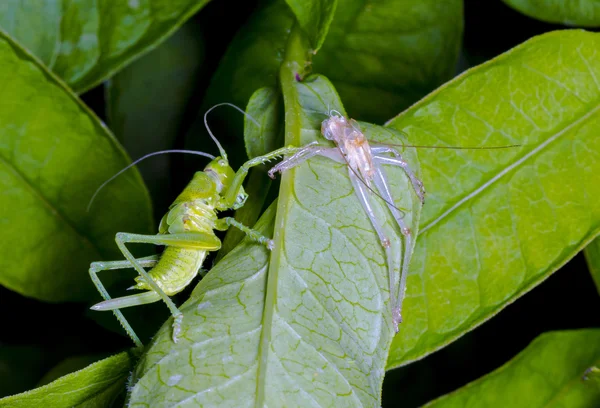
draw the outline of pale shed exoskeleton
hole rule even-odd
[[[347,118],[335,111],[330,111],[329,117],[322,122],[321,132],[325,138],[334,142],[337,147],[322,146],[314,142],[304,147],[272,168],[268,173],[272,178],[276,172],[282,172],[292,168],[315,156],[322,156],[347,165],[349,177],[356,194],[372,225],[385,251],[388,268],[392,322],[396,333],[402,320],[401,311],[406,285],[406,280],[411,254],[410,249],[414,239],[412,231],[404,220],[404,213],[395,206],[383,164],[400,167],[408,178],[418,198],[423,202],[425,194],[423,185],[406,162],[395,148],[384,145],[375,145],[371,146],[356,121]],[[382,199],[390,210],[403,236],[403,251],[400,272],[399,284],[396,285],[395,273],[392,261],[390,242],[383,230],[381,221],[377,219],[371,201],[374,195]]]
[[[207,157],[211,160],[204,170],[196,172],[190,182],[176,199],[160,223],[158,235],[144,235],[129,233],[117,233],[115,240],[126,260],[118,261],[104,261],[91,263],[89,271],[92,280],[105,301],[92,306],[92,310],[103,311],[112,310],[123,327],[134,342],[139,347],[142,343],[119,309],[163,300],[173,315],[173,341],[177,342],[177,338],[181,331],[183,314],[169,297],[183,290],[196,276],[209,252],[218,250],[221,246],[221,240],[215,235],[214,230],[225,231],[232,225],[246,233],[249,237],[271,249],[273,245],[272,240],[238,222],[232,217],[217,218],[217,212],[243,207],[247,197],[242,184],[250,168],[281,156],[295,152],[296,148],[282,148],[248,161],[235,173],[229,165],[225,151],[207,126],[207,130],[219,149],[221,156],[217,157],[201,152],[177,150],[157,152],[144,156],[122,170],[102,185],[96,192],[88,206],[101,188],[121,173],[145,158],[161,153],[189,153]],[[129,289],[144,290],[142,293],[112,299],[98,277],[99,271],[133,268],[139,273],[135,285]],[[166,246],[161,256],[152,256],[136,259],[125,245],[129,243],[143,243]],[[245,113],[234,105],[223,103],[215,106],[206,112],[205,116],[217,106],[229,105]],[[144,268],[152,268],[148,272]]]

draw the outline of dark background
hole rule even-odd
[[[486,323],[443,349],[411,365],[388,372],[383,385],[383,407],[414,407],[456,389],[503,365],[542,333],[554,330],[600,327],[600,299],[586,266],[583,256],[579,254],[551,277]],[[109,355],[130,347],[131,341],[119,332],[111,314],[102,319],[102,324],[111,326],[115,331],[108,331],[95,320],[89,318],[86,304],[48,304],[25,298],[0,286],[0,308],[2,316],[0,339],[0,396],[33,388],[45,372],[66,357],[83,354],[102,353]],[[465,25],[463,53],[457,72],[481,63],[523,42],[533,36],[566,27],[540,22],[519,14],[498,0],[491,1],[467,0],[465,4]],[[194,19],[202,29],[206,42],[206,58],[196,94],[189,106],[189,120],[186,126],[191,126],[200,108],[204,91],[228,44],[254,7],[254,2],[221,1],[210,2]],[[136,320],[155,321],[142,336],[150,336],[168,316],[166,308],[161,304],[137,308],[133,314],[129,313],[137,330]],[[83,99],[102,119],[106,120],[103,87],[98,87],[83,95]],[[182,165],[175,164],[172,173],[177,175],[166,194],[174,198],[190,178],[182,176]],[[174,300],[179,304],[189,292],[184,292]],[[183,147],[185,131],[175,147]],[[225,145],[227,151],[243,147]],[[156,208],[158,214],[163,213],[167,208]]]

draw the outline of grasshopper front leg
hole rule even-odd
[[[223,198],[220,203],[219,207],[223,209],[228,209],[232,208],[242,187],[242,185],[250,169],[255,166],[266,163],[279,157],[286,155],[295,153],[303,149],[292,146],[288,146],[276,150],[265,155],[256,157],[246,162],[238,169],[230,186],[227,190],[223,192]]]

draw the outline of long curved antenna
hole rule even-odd
[[[395,146],[411,148],[440,149],[463,150],[488,150],[503,149],[520,147],[525,146],[520,144],[509,145],[499,146],[481,146],[477,147],[461,146],[438,146],[416,145],[398,144],[373,142],[372,145],[378,145]]]
[[[256,125],[260,128],[260,125],[253,117],[237,106],[231,103],[223,102],[213,106],[205,112],[204,119],[204,123],[207,130],[210,136],[213,140],[217,146],[223,159],[227,160],[227,155],[221,144],[219,142],[210,129],[207,122],[207,115],[214,109],[221,106],[229,106],[234,108],[243,114],[249,119]]]
[[[89,212],[91,206],[97,195],[106,185],[131,167],[148,158],[156,155],[174,153],[182,153],[189,154],[198,155],[209,158],[212,160],[215,159],[215,156],[200,151],[184,150],[174,149],[176,150],[166,150],[154,152],[147,154],[136,160],[118,172],[106,181],[99,187],[97,189],[91,198],[86,209],[86,212]]]

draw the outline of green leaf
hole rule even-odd
[[[589,269],[596,286],[600,295],[600,238],[596,238],[585,248],[584,252],[587,263]]]
[[[411,264],[403,326],[394,340],[388,363],[388,369],[420,358],[442,347],[491,317],[556,271],[600,233],[600,189],[598,184],[600,140],[597,135],[600,124],[600,55],[594,51],[600,46],[600,35],[578,30],[568,30],[546,34],[532,39],[491,61],[466,72],[391,121],[388,126],[407,133],[410,141],[419,145],[452,146],[503,146],[522,143],[521,148],[482,150],[423,149],[419,153],[423,181],[428,194],[421,219],[420,234]]]
[[[324,42],[331,23],[334,16],[337,4],[337,0],[286,0],[286,2],[293,11],[297,21],[308,36],[315,53],[320,49]]]
[[[425,407],[436,408],[456,407],[467,408],[474,407],[481,408],[492,407],[537,408],[564,407],[575,408],[594,407],[600,405],[600,387],[590,379],[584,380],[586,369],[592,365],[600,363],[600,329],[545,333],[535,339],[529,346],[513,359],[502,367],[454,392],[429,403]]]
[[[171,338],[171,320],[167,322],[156,336],[134,373],[129,407],[187,404],[203,406],[372,406],[379,404],[386,357],[392,336],[387,267],[382,247],[354,193],[345,166],[326,159],[316,158],[283,175],[276,222],[274,223],[275,204],[269,208],[255,227],[268,236],[276,224],[275,247],[270,258],[265,248],[246,239],[223,258],[198,285],[187,302],[181,308],[184,316],[181,339],[175,345]],[[312,77],[301,83],[295,82],[292,71],[287,71],[286,100],[286,117],[294,119],[286,123],[286,132],[303,144],[319,137],[321,121],[327,116],[320,114],[328,106],[344,111],[330,82],[322,77]],[[417,228],[419,204],[416,198],[399,192],[408,190],[408,181],[401,170],[390,169],[389,173],[392,191],[398,199],[397,204],[409,210],[404,218],[412,227]],[[381,218],[399,262],[400,235],[382,203],[374,201],[374,209]],[[368,136],[400,142],[398,133],[384,128],[360,123]],[[410,154],[406,158],[416,165],[416,158]]]
[[[101,354],[89,354],[69,357],[63,360],[46,373],[44,375],[38,382],[37,387],[41,387],[51,383],[59,378],[80,370],[102,359],[109,357],[105,352]]]
[[[507,5],[528,16],[533,18],[551,23],[563,24],[569,26],[596,27],[600,26],[600,4],[594,0],[503,0]]]
[[[8,407],[13,408],[38,406],[43,407],[61,408],[80,407],[109,407],[124,390],[126,382],[135,358],[126,351],[93,364],[81,370],[65,376],[45,386],[20,394],[0,399],[0,408]]]
[[[457,61],[462,32],[462,2],[458,0],[440,2],[436,0],[396,0],[385,2],[367,2],[355,0],[339,0],[326,40],[314,59],[312,70],[328,76],[339,91],[351,116],[373,122],[381,122],[407,107],[452,76]],[[272,1],[254,13],[232,42],[213,78],[205,100],[205,107],[224,100],[243,106],[255,90],[264,86],[276,86],[277,74],[284,57],[285,44],[295,20],[294,15],[284,1]]]
[[[148,153],[172,148],[176,138],[182,130],[187,106],[194,94],[204,56],[204,47],[200,30],[195,21],[190,21],[184,25],[172,36],[158,47],[122,70],[109,81],[107,86],[109,123],[116,136],[131,155],[136,158]],[[169,194],[169,187],[172,183],[169,165],[174,160],[180,160],[181,156],[163,155],[137,165],[149,187],[155,208],[162,213],[157,215],[158,219],[171,203],[173,194]]]
[[[119,230],[146,233],[152,226],[148,196],[138,172],[131,171],[114,181],[101,192],[90,212],[86,212],[86,206],[97,187],[129,162],[128,157],[103,124],[54,76],[4,34],[0,33],[0,54],[1,86],[4,95],[0,104],[0,189],[3,193],[0,198],[3,245],[0,250],[0,284],[24,295],[48,301],[88,300],[95,291],[87,272],[90,262],[119,256],[113,235]]]
[[[259,126],[247,117],[245,118],[244,137],[246,150],[248,158],[252,158],[266,154],[276,149],[278,136],[282,131],[282,124],[279,119],[279,115],[281,107],[281,97],[276,89],[265,87],[257,90],[250,99],[246,108],[246,113],[258,122]]]
[[[382,2],[367,2],[355,0],[340,1],[326,41],[320,51],[314,58],[314,71],[327,76],[336,87],[351,117],[376,123],[384,121],[408,107],[454,75],[462,39],[463,23],[463,2],[459,0],[397,0]]]
[[[33,8],[30,3],[19,0],[5,0],[0,6],[0,27],[9,33],[34,54],[48,67],[70,85],[75,91],[80,93],[95,86],[144,53],[155,47],[164,40],[189,18],[206,4],[209,0],[133,0],[112,2],[89,0],[41,0]]]
[[[244,135],[246,150],[249,159],[266,154],[276,149],[278,137],[282,130],[279,115],[281,106],[280,95],[275,89],[266,87],[258,89],[251,97],[245,112],[258,122],[258,126],[246,116]],[[263,208],[272,183],[266,172],[266,168],[262,167],[251,168],[245,188],[248,198],[243,207],[236,211],[235,216],[236,220],[246,225],[255,225]],[[217,258],[219,260],[239,243],[243,238],[245,234],[237,228],[230,228],[223,242]]]

